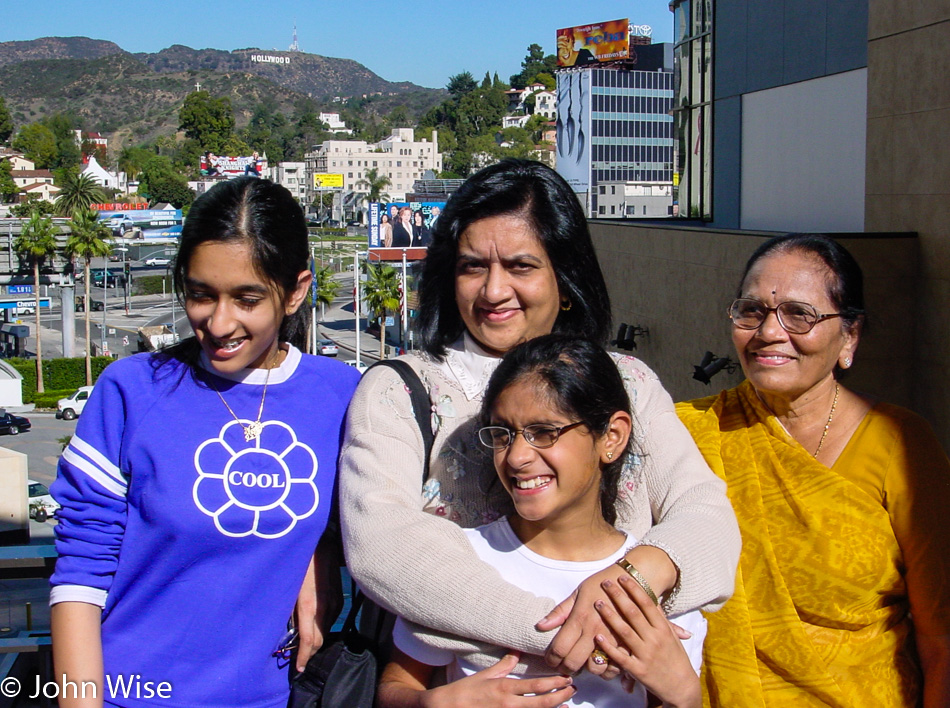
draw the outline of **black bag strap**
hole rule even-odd
[[[429,475],[429,460],[434,441],[434,436],[430,419],[431,404],[428,391],[416,372],[408,363],[399,359],[389,359],[376,362],[367,371],[377,366],[383,366],[395,370],[409,389],[413,411],[422,436],[424,447],[424,453],[423,486],[427,482]]]

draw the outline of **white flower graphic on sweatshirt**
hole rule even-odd
[[[279,538],[290,532],[298,521],[312,515],[318,506],[318,492],[314,481],[318,467],[316,455],[310,447],[298,441],[294,430],[280,421],[264,421],[260,437],[251,441],[245,441],[243,428],[238,421],[231,421],[221,428],[218,437],[206,440],[195,451],[194,462],[198,476],[193,488],[193,498],[198,509],[212,518],[219,532],[230,537],[244,537],[252,535],[267,539]]]

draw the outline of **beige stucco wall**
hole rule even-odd
[[[867,171],[866,230],[917,231],[920,243],[919,300],[903,315],[916,326],[916,348],[906,354],[913,364],[913,407],[933,422],[946,446],[950,446],[950,248],[950,80],[950,5],[944,0],[870,0],[869,9]]]
[[[735,359],[725,310],[734,297],[745,262],[757,246],[772,233],[637,225],[614,222],[591,221],[591,232],[608,285],[615,325],[623,323],[649,328],[649,334],[639,338],[636,354],[655,370],[676,401],[713,394],[742,380],[741,370],[717,373],[708,387],[692,379],[693,366],[699,363],[705,351]],[[865,275],[866,302],[870,315],[870,328],[859,347],[854,368],[846,375],[847,386],[898,404],[915,408],[914,391],[919,383],[912,353],[916,349],[914,316],[918,281],[918,240],[911,235],[872,235],[840,238],[860,263]],[[945,425],[940,432],[945,445],[950,438],[950,431]]]

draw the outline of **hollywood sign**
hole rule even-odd
[[[251,55],[250,58],[251,62],[261,63],[284,64],[290,64],[290,57],[286,57],[267,55]]]

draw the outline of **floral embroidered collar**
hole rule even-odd
[[[463,335],[447,348],[445,357],[440,364],[444,374],[457,381],[467,400],[471,401],[480,398],[484,393],[490,377],[501,359],[488,353],[465,331]]]

